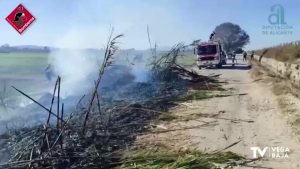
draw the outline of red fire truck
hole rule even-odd
[[[197,56],[197,65],[199,68],[200,69],[206,67],[214,67],[221,68],[223,64],[224,66],[226,63],[226,54],[222,47],[222,45],[218,42],[214,41],[211,41],[207,42],[200,42],[195,49],[195,53]]]

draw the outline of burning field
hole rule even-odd
[[[1,163],[0,168],[111,168],[119,166],[125,162],[121,155],[125,150],[129,150],[138,135],[149,130],[150,123],[163,114],[167,114],[169,109],[175,105],[182,98],[186,95],[189,89],[196,86],[203,89],[220,88],[216,78],[202,76],[177,64],[177,58],[181,57],[186,47],[182,44],[175,45],[169,52],[157,56],[147,64],[136,57],[130,64],[117,64],[116,54],[118,50],[117,42],[121,35],[109,39],[103,58],[101,66],[91,71],[98,72],[95,76],[84,77],[86,81],[93,82],[88,86],[81,86],[76,94],[64,93],[64,89],[69,90],[64,84],[64,75],[57,77],[52,94],[45,94],[37,99],[22,91],[21,87],[12,87],[21,95],[32,103],[25,108],[27,112],[39,112],[38,116],[34,113],[28,116],[27,120],[38,119],[36,123],[23,127],[9,128],[0,136],[1,152]],[[76,83],[76,79],[70,82]]]

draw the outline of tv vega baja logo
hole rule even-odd
[[[250,149],[252,152],[253,158],[257,158],[264,157],[275,159],[285,159],[289,157],[290,149],[286,147],[277,147],[273,146],[275,147],[266,147],[262,148],[258,147],[250,147]]]
[[[270,10],[271,12],[267,19],[269,24],[270,25],[263,25],[262,29],[263,29],[262,33],[265,35],[292,35],[293,33],[293,26],[287,24],[285,16],[285,10],[283,6],[278,4],[271,6]]]

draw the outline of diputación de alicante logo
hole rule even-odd
[[[13,28],[20,34],[21,34],[35,21],[35,17],[21,4],[19,4],[6,18],[6,19]]]

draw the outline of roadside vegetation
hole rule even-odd
[[[185,95],[178,99],[181,101],[199,100],[208,99],[214,97],[211,95],[209,95],[207,91],[191,91],[189,92]]]
[[[172,152],[167,150],[163,150],[156,148],[158,149],[152,149],[136,150],[128,153],[123,157],[124,163],[121,167],[121,169],[141,169],[139,168],[148,169],[206,169],[214,169],[221,168],[221,165],[229,162],[234,161],[242,160],[243,158],[235,154],[230,152],[222,153],[212,153],[214,154],[203,153],[199,151]]]
[[[272,47],[266,48],[259,50],[256,51],[257,56],[258,55],[262,55],[263,53],[263,57],[272,58],[273,58],[280,61],[287,62],[300,63],[300,42],[299,41],[295,42],[287,43]]]

